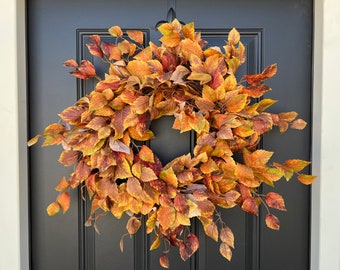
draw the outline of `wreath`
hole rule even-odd
[[[79,65],[75,60],[68,60],[63,65],[74,69],[69,73],[80,79],[94,78],[99,80],[93,91],[59,114],[61,121],[47,126],[43,134],[37,135],[28,142],[29,146],[35,144],[41,136],[44,140],[42,146],[61,144],[63,148],[59,161],[65,166],[75,166],[68,178],[62,177],[55,189],[61,194],[46,209],[50,216],[69,210],[70,196],[67,190],[79,187],[86,190],[91,201],[91,213],[85,225],[93,224],[97,231],[96,220],[107,211],[119,220],[126,213],[129,217],[126,225],[127,235],[133,235],[140,229],[144,215],[146,232],[155,234],[150,249],[157,249],[162,241],[167,244],[159,263],[166,268],[170,267],[167,254],[171,246],[178,247],[181,258],[187,261],[199,248],[199,238],[190,231],[191,220],[196,217],[203,226],[205,234],[220,244],[220,252],[227,260],[231,259],[234,246],[234,236],[231,229],[220,219],[217,207],[230,208],[237,206],[248,213],[258,215],[259,204],[265,204],[268,212],[265,218],[266,226],[277,231],[280,226],[279,220],[269,209],[286,210],[283,197],[277,193],[259,194],[259,188],[263,183],[273,187],[275,182],[282,178],[289,180],[297,173],[297,179],[304,184],[311,184],[316,176],[298,173],[311,162],[292,158],[282,163],[268,163],[274,152],[257,148],[262,135],[272,130],[276,125],[282,133],[289,128],[303,129],[307,122],[297,118],[297,112],[272,113],[265,111],[277,101],[261,97],[271,89],[263,82],[276,74],[277,64],[266,67],[260,74],[244,75],[239,82],[234,75],[240,65],[245,62],[245,48],[236,29],[231,29],[224,47],[206,47],[207,42],[201,39],[201,34],[194,29],[194,23],[182,25],[176,19],[171,23],[164,23],[157,28],[162,35],[159,46],[151,42],[144,48],[144,34],[140,31],[128,30],[125,35],[119,26],[110,27],[109,32],[114,39],[114,43],[102,42],[98,35],[90,36],[91,43],[87,45],[90,53],[108,64],[108,72],[103,79],[97,76],[94,65],[89,61],[83,59]],[[164,166],[146,143],[155,137],[149,124],[164,116],[174,117],[173,128],[181,132],[195,132],[196,143],[192,152],[175,158]],[[123,251],[123,235],[120,246]]]

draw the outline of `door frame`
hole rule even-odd
[[[0,197],[4,218],[0,225],[0,254],[6,254],[0,261],[0,269],[29,270],[29,232],[28,185],[27,130],[28,126],[27,107],[27,93],[26,14],[26,0],[16,0],[12,1],[0,0],[0,24],[7,38],[5,44],[0,45],[3,60],[0,66],[0,89],[6,92],[6,98],[0,98],[0,115],[2,126],[0,137],[1,148],[4,154],[0,156],[2,186],[6,185],[6,190]],[[334,97],[339,93],[332,83],[337,76],[337,65],[340,61],[340,37],[336,33],[340,26],[340,2],[336,0],[314,0],[313,89],[312,114],[312,139],[311,158],[313,163],[312,172],[320,177],[312,186],[311,227],[311,270],[339,269],[339,260],[340,248],[339,243],[333,240],[340,238],[334,219],[340,218],[338,212],[336,201],[337,192],[340,188],[340,181],[336,181],[336,166],[330,165],[340,163],[340,158],[336,153],[340,151],[337,135],[333,126],[336,120],[334,116],[340,115],[340,109]]]

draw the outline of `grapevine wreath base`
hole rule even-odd
[[[62,144],[63,150],[58,161],[66,166],[75,166],[68,178],[62,177],[56,188],[60,193],[55,201],[48,206],[47,211],[50,216],[69,210],[70,196],[67,190],[79,187],[86,190],[92,202],[91,214],[85,225],[94,224],[102,212],[109,212],[119,220],[125,213],[130,217],[126,225],[128,234],[134,235],[141,226],[142,215],[146,217],[146,233],[155,235],[150,250],[157,249],[162,241],[166,242],[166,247],[178,247],[181,258],[185,261],[194,254],[200,245],[196,235],[190,232],[191,218],[197,218],[203,226],[206,235],[216,241],[220,241],[220,252],[227,260],[231,260],[234,237],[231,230],[218,216],[217,207],[230,208],[237,206],[248,213],[258,215],[259,204],[265,204],[268,212],[264,220],[269,228],[278,230],[280,226],[279,219],[268,210],[273,208],[285,211],[284,199],[277,193],[259,194],[258,189],[263,183],[273,187],[275,182],[282,178],[289,180],[298,172],[297,179],[304,184],[310,184],[316,177],[298,173],[311,163],[296,159],[290,159],[281,164],[275,162],[267,164],[274,152],[257,149],[261,136],[276,126],[283,132],[290,128],[303,129],[306,124],[295,112],[272,113],[265,111],[277,101],[261,97],[271,88],[262,82],[275,75],[277,68],[275,64],[268,66],[261,74],[246,75],[238,82],[235,76],[238,67],[245,62],[245,48],[236,29],[230,30],[226,44],[222,49],[218,47],[206,47],[207,42],[201,39],[201,34],[194,31],[194,23],[182,25],[176,19],[171,23],[163,23],[158,29],[162,35],[159,46],[151,42],[147,48],[143,47],[143,32],[128,29],[125,36],[119,26],[110,27],[109,32],[113,37],[114,43],[102,42],[97,34],[90,37],[92,43],[86,44],[91,54],[103,60],[108,66],[108,74],[102,79],[97,76],[94,65],[85,59],[79,64],[74,60],[67,60],[64,65],[75,69],[70,73],[80,79],[94,78],[99,80],[94,90],[60,113],[61,121],[47,126],[43,134],[38,135],[29,141],[29,145],[35,144],[40,137],[44,138],[43,146]],[[173,128],[181,132],[195,131],[196,143],[192,153],[177,157],[164,166],[150,148],[142,143],[154,138],[154,133],[149,128],[152,121],[164,116],[174,116]],[[167,269],[169,265],[166,249],[160,259],[160,264]],[[241,158],[234,160],[234,153],[241,153]]]

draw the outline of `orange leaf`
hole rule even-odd
[[[70,67],[74,68],[78,67],[78,66],[77,62],[73,59],[70,59],[66,61],[62,64],[66,67]]]
[[[129,179],[128,177],[126,189],[128,193],[132,196],[136,198],[140,198],[143,190],[141,185],[139,181],[136,177],[130,177]]]
[[[246,87],[242,88],[242,92],[254,98],[258,98],[262,97],[265,93],[271,90],[271,88],[266,85],[262,84],[260,85],[253,85]]]
[[[69,184],[66,180],[64,176],[60,181],[55,188],[56,191],[62,192],[69,188]]]
[[[102,108],[106,105],[108,104],[108,102],[104,95],[101,93],[97,92],[93,92],[91,95],[89,107],[89,110],[93,111]]]
[[[226,106],[228,111],[231,112],[239,112],[244,109],[247,103],[248,97],[248,95],[244,94],[238,94],[228,100]]]
[[[291,123],[290,128],[301,130],[305,128],[307,124],[303,119],[297,119]]]
[[[152,150],[148,147],[145,145],[143,145],[140,150],[138,154],[138,155],[141,159],[142,160],[148,162],[155,163],[154,154]]]
[[[257,187],[261,184],[260,183],[257,179],[254,178],[254,174],[252,169],[245,165],[238,163],[236,166],[235,172],[235,176],[237,177],[239,182],[248,187],[253,188]]]
[[[277,64],[274,64],[270,65],[263,70],[261,74],[245,75],[244,77],[250,85],[251,84],[257,84],[263,81],[272,77],[276,74],[277,70]]]
[[[268,228],[275,230],[279,230],[280,228],[280,222],[279,220],[275,215],[271,214],[267,214],[266,217],[265,221]]]
[[[296,173],[301,171],[302,170],[312,162],[310,162],[306,161],[297,159],[290,159],[292,160],[287,160],[284,165],[291,169]]]
[[[149,167],[146,167],[142,166],[141,169],[141,174],[140,178],[142,182],[148,182],[158,179],[157,175],[156,175],[154,170]]]
[[[235,89],[237,85],[237,81],[236,78],[234,74],[229,74],[231,75],[228,75],[224,82],[224,84],[225,90],[230,91]]]
[[[174,172],[172,167],[167,168],[169,169],[164,169],[160,172],[159,177],[166,182],[171,185],[177,188],[178,186],[178,180],[176,174]]]
[[[57,200],[57,201],[59,204],[64,214],[69,208],[70,206],[70,195],[66,192],[62,192],[62,193],[58,195]]]
[[[102,178],[97,182],[96,183],[96,190],[99,196],[103,198],[104,198],[107,196],[109,196],[113,201],[117,201],[118,197],[118,189],[117,184],[110,180],[112,179],[109,178]]]
[[[173,227],[175,220],[176,216],[175,215],[175,209],[172,207],[164,206],[160,206],[157,212],[157,219],[164,230]]]
[[[210,158],[207,162],[203,163],[200,167],[200,169],[204,174],[208,174],[219,170],[219,168],[215,161],[214,160]]]
[[[94,65],[90,62],[86,60],[82,60],[80,65],[76,68],[76,70],[70,72],[72,75],[80,79],[84,79],[85,80],[90,78],[91,77],[95,77],[96,75],[95,69]]]
[[[229,261],[231,260],[232,256],[232,252],[228,244],[223,242],[220,245],[219,251],[221,255]]]
[[[182,27],[182,32],[184,36],[184,37],[189,39],[194,40],[195,36],[194,22],[192,22],[187,24]]]
[[[270,192],[265,196],[265,200],[268,206],[272,208],[277,209],[282,211],[286,211],[285,205],[283,197],[279,194],[274,192]]]
[[[86,126],[86,127],[97,131],[101,128],[105,126],[106,126],[107,122],[107,118],[103,117],[101,117],[97,116],[99,117],[94,117]]]
[[[178,32],[171,32],[171,33],[164,35],[160,40],[162,43],[164,45],[171,48],[179,45],[181,36],[180,35]]]
[[[127,30],[127,34],[129,37],[130,38],[134,41],[140,44],[143,44],[144,36],[144,35],[142,31],[132,30]]]
[[[201,46],[196,42],[190,39],[186,38],[180,42],[181,49],[181,53],[183,57],[185,62],[186,62],[194,55],[198,57],[200,59],[202,59],[203,55],[203,52]]]
[[[302,183],[306,185],[309,185],[313,183],[313,182],[316,178],[316,176],[303,174],[301,174],[298,176],[298,180]]]
[[[189,233],[182,243],[180,243],[180,254],[183,261],[185,261],[191,257],[197,250],[199,247],[199,241],[196,235]]]
[[[149,108],[149,100],[150,100],[148,96],[140,96],[133,102],[132,109],[136,114],[142,114],[146,112]]]
[[[163,268],[167,268],[167,270],[170,266],[168,256],[166,254],[162,254],[164,255],[161,255],[159,260],[160,264]]]
[[[81,116],[85,109],[78,106],[72,106],[67,108],[64,111],[59,114],[59,115],[62,119],[64,121],[70,124],[77,124],[80,120]]]
[[[141,221],[134,216],[131,216],[126,225],[126,228],[129,234],[132,235],[136,233],[139,229],[141,226]]]
[[[111,36],[112,35],[114,37],[122,37],[123,35],[123,33],[120,27],[118,26],[113,26],[108,30]]]
[[[223,226],[223,227],[220,231],[220,237],[221,241],[225,243],[229,246],[233,248],[234,248],[234,235],[230,228],[227,226]]]
[[[291,122],[296,118],[298,114],[296,112],[292,111],[291,112],[287,112],[279,113],[278,116],[280,120],[287,122]]]
[[[152,73],[150,69],[148,64],[146,62],[139,60],[133,60],[128,63],[127,68],[131,75],[136,76],[140,79],[141,79],[146,76],[151,74]]]
[[[57,212],[58,214],[60,210],[60,206],[58,202],[52,202],[47,208],[47,212],[49,216],[52,216],[57,214]]]
[[[40,137],[41,139],[42,135],[40,134],[37,135],[29,140],[27,144],[29,147],[35,144],[36,144]]]
[[[247,166],[255,168],[261,168],[265,166],[274,153],[275,152],[272,152],[264,150],[257,150],[252,153],[245,149],[244,149],[243,153],[243,157],[245,162]]]

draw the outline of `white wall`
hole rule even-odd
[[[314,174],[320,175],[317,181],[313,186],[312,201],[312,256],[311,261],[313,270],[340,270],[340,235],[339,231],[340,209],[339,196],[340,184],[337,168],[340,164],[340,110],[338,99],[340,95],[340,89],[338,85],[340,56],[340,0],[315,0],[315,19],[314,91],[313,148],[312,158]],[[0,179],[0,216],[0,269],[13,270],[28,270],[28,235],[26,155],[26,113],[25,56],[25,41],[24,0],[0,0],[0,30],[1,36],[0,51],[1,55],[0,68]]]

